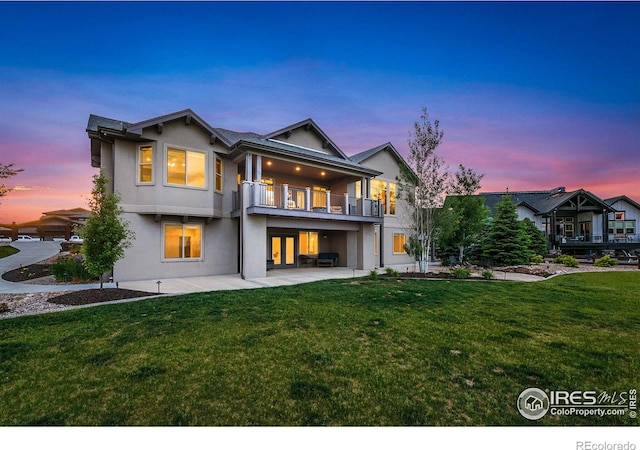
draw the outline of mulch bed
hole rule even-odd
[[[102,289],[90,289],[71,292],[58,296],[49,299],[47,302],[64,305],[73,305],[73,306],[107,302],[111,301],[135,298],[157,295],[152,293],[140,291],[115,288],[106,288]]]
[[[2,278],[7,281],[14,282],[20,282],[29,281],[35,279],[40,278],[51,275],[49,268],[49,264],[35,264],[16,269],[6,272],[2,274]]]

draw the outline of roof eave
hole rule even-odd
[[[302,155],[296,152],[274,147],[259,143],[240,140],[233,147],[230,156],[238,156],[245,148],[258,151],[266,154],[270,154],[291,157],[292,159],[320,164],[327,167],[339,168],[347,171],[374,177],[382,174],[382,172],[369,168],[365,166],[355,165],[347,159],[346,163],[342,164],[338,161],[333,161],[322,158],[321,156],[315,157],[311,155]]]

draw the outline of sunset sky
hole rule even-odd
[[[444,141],[438,152],[453,170],[461,163],[485,174],[482,191],[535,190],[566,186],[568,190],[584,188],[603,198],[625,194],[640,202],[640,3],[425,3],[421,2],[239,3],[0,3],[0,164],[14,163],[25,171],[5,182],[16,189],[0,203],[0,223],[35,221],[43,211],[86,206],[93,173],[86,129],[89,113],[136,122],[190,107],[212,126],[265,133],[311,117],[348,156],[389,141],[406,156],[408,133],[425,105],[444,131]]]

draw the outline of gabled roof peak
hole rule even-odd
[[[301,121],[261,136],[265,139],[272,139],[284,134],[287,137],[291,135],[293,131],[303,127],[307,131],[313,131],[324,141],[323,146],[331,148],[335,152],[341,157],[345,159],[349,159],[346,155],[310,117]]]

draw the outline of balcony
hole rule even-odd
[[[350,197],[346,194],[341,195],[333,194],[329,191],[315,191],[308,187],[298,187],[287,185],[270,185],[263,183],[254,182],[249,184],[248,202],[246,206],[248,214],[260,214],[291,217],[368,222],[382,223],[383,217],[380,201],[375,199],[358,198]],[[241,196],[234,192],[233,199],[233,207],[238,216],[242,207]]]

